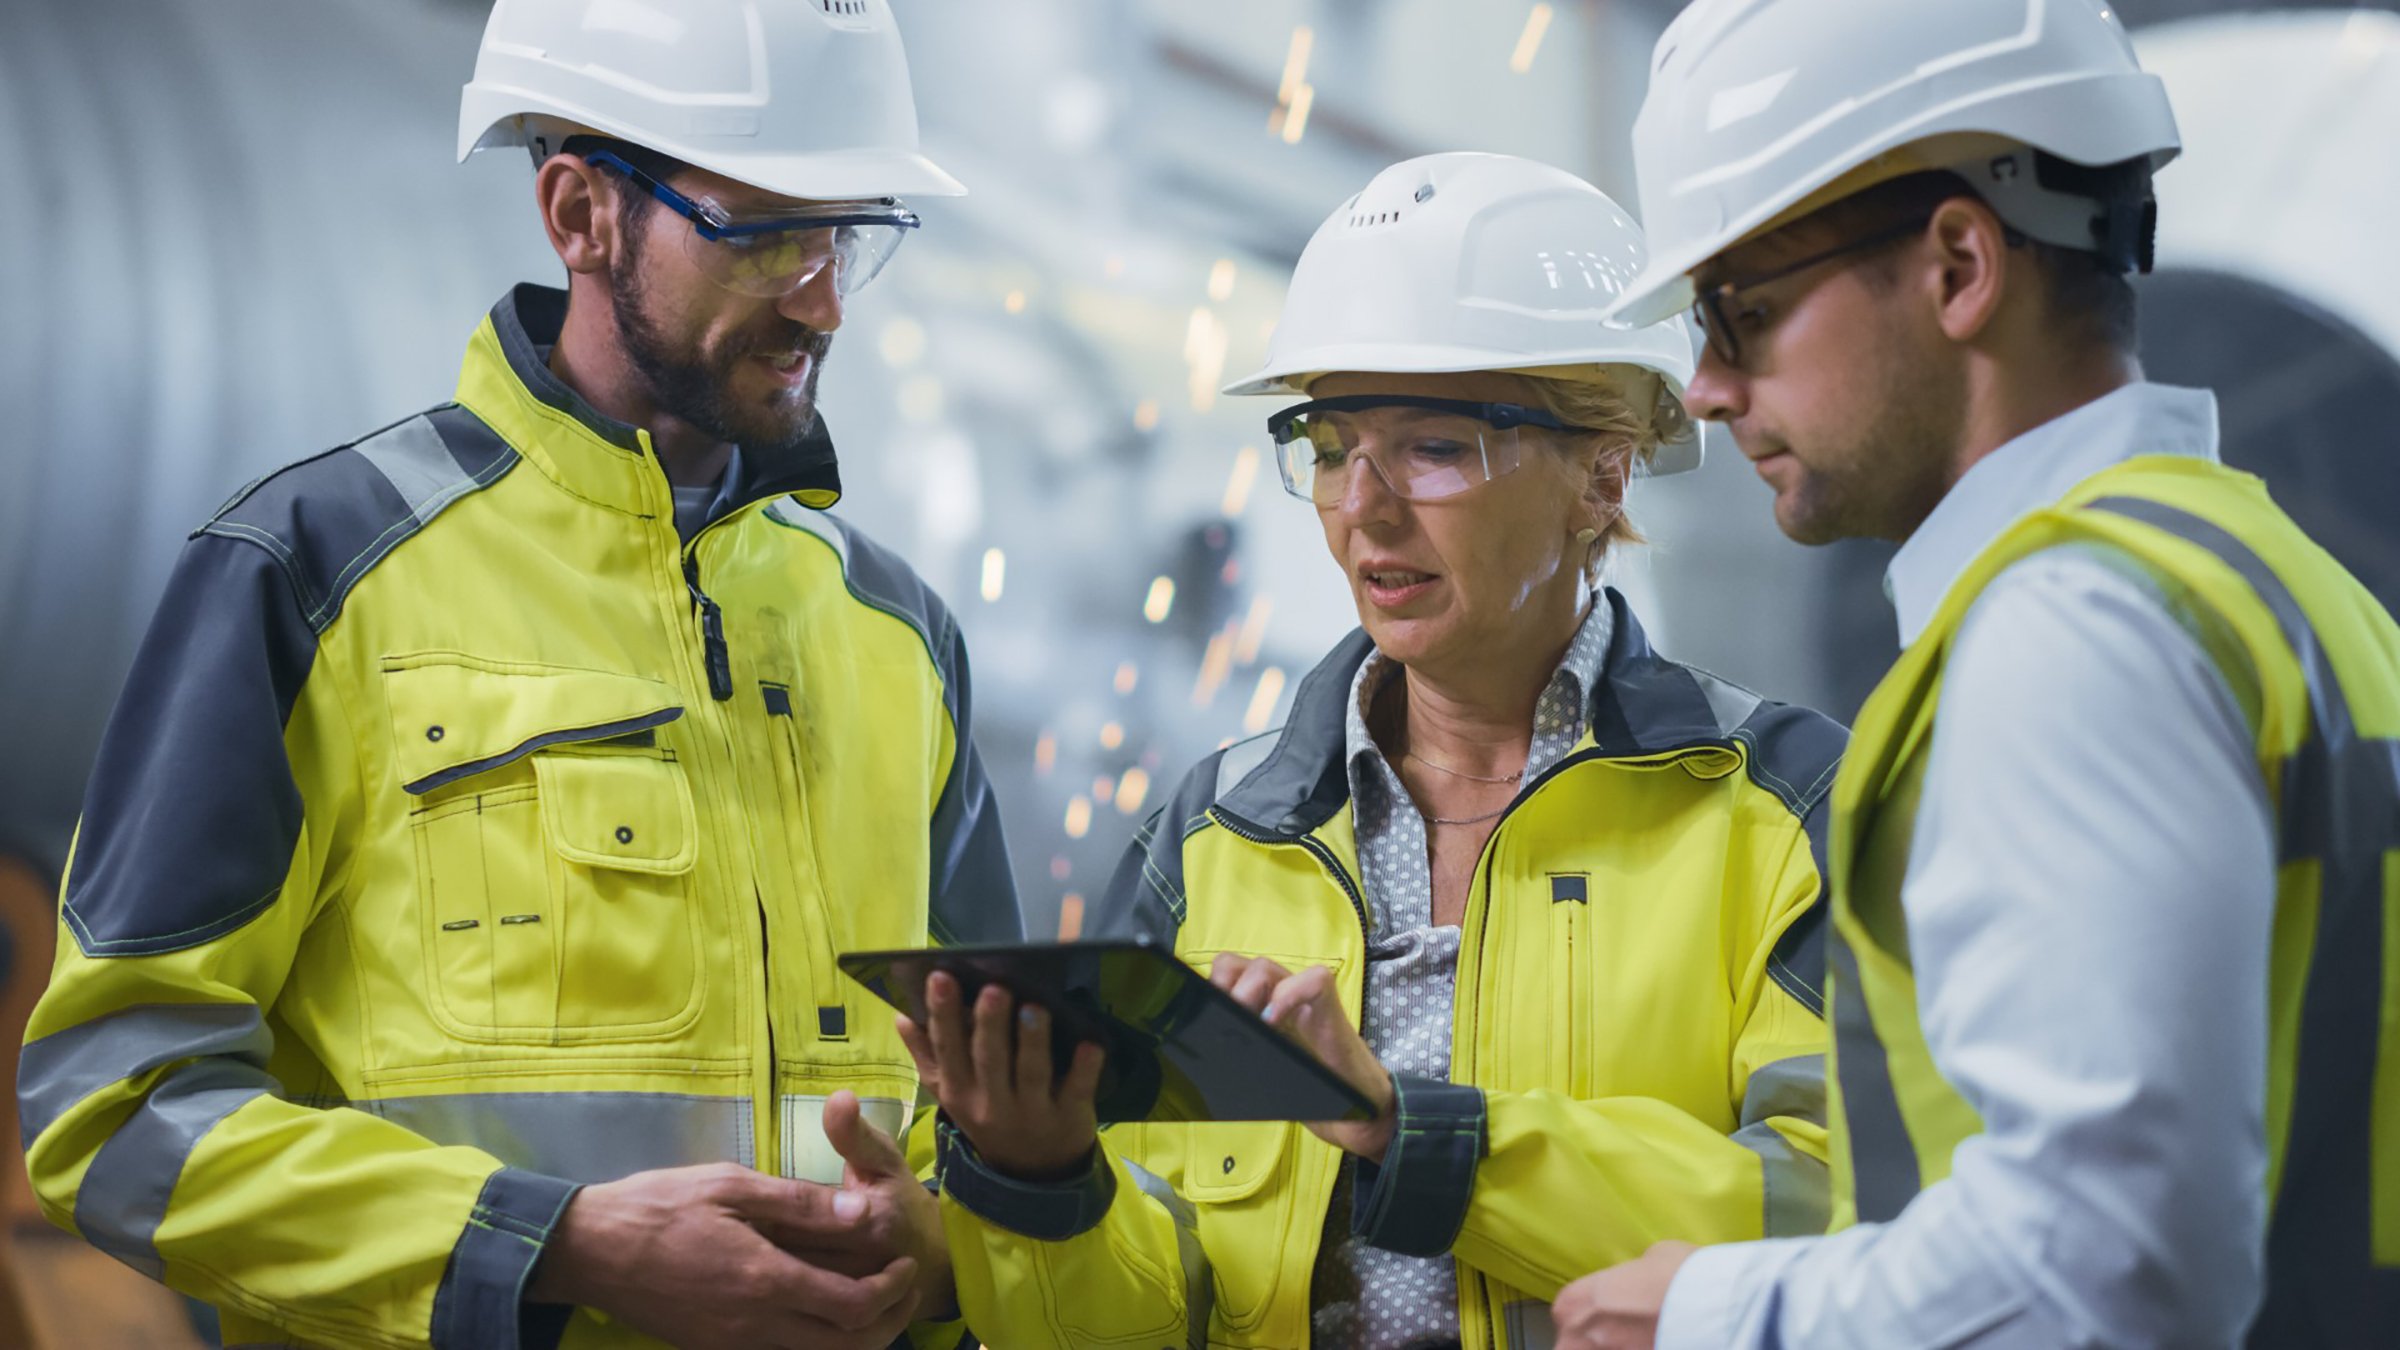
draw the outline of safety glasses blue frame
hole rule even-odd
[[[906,229],[917,229],[922,223],[917,215],[889,199],[872,210],[791,217],[738,224],[712,203],[695,201],[645,173],[611,151],[596,151],[585,156],[586,163],[614,170],[647,191],[651,196],[687,220],[701,237],[711,242],[801,230],[818,230],[838,227],[875,225]]]

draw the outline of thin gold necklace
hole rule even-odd
[[[1460,779],[1494,785],[1519,783],[1524,775],[1524,768],[1499,778],[1470,774],[1429,760],[1411,750],[1403,753],[1403,760],[1413,760],[1437,771]],[[1459,818],[1450,818],[1426,815],[1414,800],[1414,793],[1408,793],[1412,806],[1418,806],[1420,816],[1428,825],[1467,825],[1480,823],[1494,819],[1505,813],[1514,803],[1513,793],[1511,801],[1492,811],[1478,815]]]
[[[1465,780],[1494,785],[1516,784],[1523,776],[1523,769],[1503,777],[1486,777],[1464,773],[1433,762],[1411,752],[1405,752],[1404,758],[1414,760],[1429,767]],[[1514,793],[1510,801],[1488,813],[1460,818],[1447,818],[1428,815],[1422,816],[1428,824],[1443,825],[1469,825],[1491,820],[1504,813],[1514,801]]]
[[[1516,783],[1523,778],[1524,769],[1499,777],[1488,777],[1470,774],[1435,762],[1412,751],[1404,752],[1404,759],[1412,760],[1450,776],[1481,783],[1494,784]]]
[[[1439,825],[1466,825],[1491,820],[1505,813],[1513,801],[1490,812],[1480,815],[1462,818],[1446,818],[1430,816],[1422,817],[1428,824]]]

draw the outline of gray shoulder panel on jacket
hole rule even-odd
[[[1829,856],[1829,827],[1832,785],[1849,737],[1843,725],[1810,709],[1761,700],[1732,732],[1733,738],[1745,745],[1750,779],[1774,794],[1797,817],[1804,831],[1820,887],[1817,902],[1791,922],[1770,956],[1769,976],[1813,1013],[1824,1016],[1825,926],[1831,903],[1832,875]]]
[[[807,507],[787,497],[770,504],[764,512],[770,520],[820,538],[838,556],[847,589],[863,604],[900,620],[916,632],[942,676],[946,703],[955,721],[958,715],[955,622],[946,604],[903,558],[836,516]]]
[[[356,441],[286,467],[251,484],[195,532],[246,541],[272,554],[290,578],[309,627],[320,634],[338,616],[348,594],[365,574],[457,500],[496,481],[518,462],[518,453],[470,411],[448,403]]]

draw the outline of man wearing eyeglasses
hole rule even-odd
[[[837,973],[839,950],[1018,937],[1007,855],[972,736],[965,652],[951,615],[902,561],[829,515],[840,481],[814,392],[846,302],[918,223],[901,199],[963,190],[919,152],[906,64],[885,0],[690,0],[666,10],[585,0],[500,0],[463,102],[461,149],[529,148],[542,223],[569,274],[567,290],[518,287],[473,334],[455,400],[254,483],[193,534],[103,744],[63,897],[60,964],[31,1026],[19,1084],[31,1174],[48,1215],[124,1261],[218,1307],[226,1343],[880,1348],[957,1338],[937,1208],[901,1149],[917,1080],[889,1015]]]
[[[1662,36],[1635,144],[1653,261],[1617,313],[1639,323],[1691,306],[1709,341],[1688,393],[1694,413],[1725,424],[1772,490],[1778,524],[1805,544],[1868,535],[1902,543],[1886,577],[1904,651],[1861,712],[1832,799],[1832,1224],[1827,1236],[1699,1249],[1673,1244],[1569,1286],[1555,1303],[1561,1347],[1889,1348],[2119,1346],[2386,1347],[2400,1343],[2400,932],[2400,625],[2272,502],[2264,484],[2219,463],[2214,399],[2142,380],[2128,274],[2151,263],[2154,172],[2180,148],[2167,96],[2099,0],[1698,0]]]

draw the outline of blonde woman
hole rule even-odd
[[[1451,153],[1395,164],[1331,217],[1299,260],[1265,370],[1229,392],[1304,396],[1269,419],[1286,488],[1313,507],[1362,623],[1300,685],[1287,726],[1202,760],[1141,832],[1096,911],[1096,935],[1151,934],[1301,1041],[1378,1105],[1372,1121],[1093,1127],[1090,1047],[1054,1087],[1044,1015],[991,989],[971,1007],[939,976],[923,1023],[902,1030],[943,1107],[940,1184],[962,1306],[978,1336],[993,1346],[1547,1346],[1549,1300],[1566,1280],[1671,1238],[1702,1242],[1821,1231],[1824,1219],[1819,827],[1842,730],[1662,658],[1599,571],[1610,548],[1637,539],[1623,509],[1628,476],[1691,467],[1699,451],[1679,400],[1693,351],[1680,326],[1622,333],[1595,320],[1644,261],[1638,227],[1597,189],[1557,169],[1509,157]]]

